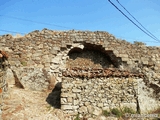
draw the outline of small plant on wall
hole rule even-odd
[[[138,46],[141,46],[146,45],[146,44],[142,42],[134,41],[134,44]]]
[[[133,109],[126,107],[124,109],[120,110],[116,108],[111,109],[110,111],[104,110],[103,109],[102,115],[106,116],[106,117],[114,115],[119,118],[121,117],[125,117],[126,112],[127,113],[132,114],[136,114],[136,110],[135,112]]]
[[[27,62],[23,60],[20,61],[23,66],[27,66]]]

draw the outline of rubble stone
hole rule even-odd
[[[15,38],[9,35],[0,36],[0,44],[1,48],[0,53],[1,64],[0,73],[5,71],[6,65],[4,61],[8,60],[11,70],[7,72],[9,74],[13,72],[13,76],[15,80],[15,85],[17,79],[25,89],[40,90],[53,89],[55,84],[58,82],[62,82],[61,96],[62,102],[62,109],[67,112],[78,112],[80,107],[84,106],[88,109],[85,111],[91,113],[91,107],[97,107],[97,110],[93,110],[94,114],[97,115],[101,112],[100,108],[112,108],[117,107],[119,103],[126,104],[134,109],[136,108],[138,104],[142,113],[156,109],[156,105],[160,105],[158,98],[159,98],[159,89],[160,89],[158,80],[160,77],[160,47],[152,47],[139,44],[132,44],[124,40],[117,39],[112,35],[107,32],[97,31],[93,32],[89,31],[54,31],[46,29],[40,31],[34,31],[24,36]],[[54,76],[54,82],[51,82],[51,76]],[[4,80],[0,82],[4,85]],[[13,82],[8,84],[14,84]],[[3,89],[7,91],[7,88]],[[144,100],[145,98],[145,102],[141,102]]]

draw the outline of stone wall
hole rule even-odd
[[[4,97],[5,99],[7,96],[6,97],[8,90],[8,84],[5,78],[6,74],[7,66],[8,65],[7,60],[8,56],[5,52],[0,50],[0,120],[1,118],[1,114],[2,110],[1,112],[2,109]]]
[[[102,109],[105,110],[109,110],[115,108],[123,109],[124,107],[128,107],[134,109],[132,110],[137,111],[137,101],[138,89],[137,82],[140,78],[123,78],[125,77],[120,78],[114,77],[104,78],[104,77],[88,79],[84,78],[84,79],[77,78],[73,78],[65,77],[62,82],[61,105],[61,109],[62,109],[67,113],[73,113],[77,114],[79,113],[84,116],[85,115],[89,116],[88,117],[92,115],[96,116],[102,114]]]
[[[117,61],[116,58],[121,58],[123,62],[125,62],[129,65],[135,66],[138,63],[151,66],[154,66],[153,70],[157,70],[160,65],[160,56],[158,53],[160,52],[160,48],[158,47],[149,47],[142,45],[140,45],[132,44],[123,40],[116,39],[114,36],[106,32],[102,32],[98,31],[96,32],[84,31],[53,31],[45,29],[41,31],[35,31],[28,34],[23,37],[17,38],[15,38],[10,35],[5,35],[0,37],[1,42],[0,47],[5,50],[9,52],[9,55],[13,56],[10,59],[10,64],[13,66],[26,66],[24,65],[30,66],[34,65],[35,67],[39,67],[50,68],[50,63],[55,56],[57,56],[57,54],[67,50],[72,47],[77,47],[79,43],[80,44],[87,46],[88,48],[95,49],[99,48],[98,49],[103,52],[107,51],[109,55],[113,61]],[[15,65],[15,61],[17,61],[16,63]],[[109,52],[112,51],[112,53]]]
[[[73,85],[73,82],[77,81],[87,85],[92,81],[94,81],[92,85],[97,86],[101,86],[95,82],[104,79],[102,83],[106,84],[106,89],[103,90],[107,92],[109,85],[107,85],[106,81],[110,81],[112,84],[110,76],[104,76],[102,75],[98,76],[94,75],[88,80],[88,75],[82,74],[74,74],[74,70],[70,76],[63,75],[64,70],[69,73],[72,68],[76,69],[80,67],[86,69],[89,73],[94,69],[100,69],[113,68],[122,71],[129,71],[129,76],[123,76],[127,82],[130,78],[135,80],[139,87],[138,87],[140,91],[137,95],[139,104],[143,107],[141,107],[142,112],[145,112],[145,105],[150,110],[154,110],[159,102],[160,92],[159,88],[160,88],[159,82],[160,76],[160,47],[150,47],[140,44],[132,44],[124,40],[120,40],[116,38],[112,35],[106,32],[98,31],[93,32],[87,31],[55,31],[44,29],[41,31],[34,31],[22,37],[17,38],[10,35],[6,35],[0,36],[0,48],[8,53],[10,57],[8,59],[10,65],[9,74],[13,76],[12,78],[14,82],[12,84],[18,85],[25,89],[38,90],[42,90],[53,89],[57,82],[62,82],[62,99],[63,97],[64,101],[62,101],[62,110],[64,108],[63,105],[71,105],[71,103],[65,101],[65,99],[68,101],[74,101],[73,98],[63,96],[63,94],[69,89],[64,84],[71,84],[71,88],[78,89],[79,83]],[[122,80],[119,76],[112,75],[113,81]],[[143,74],[143,79],[139,76],[135,76],[131,73],[138,73]],[[87,99],[88,96],[84,97],[85,93],[82,89],[82,94],[81,98]],[[80,112],[78,108],[74,107],[72,110]],[[146,102],[139,102],[146,98],[148,101]],[[130,87],[125,82],[126,90]],[[108,104],[108,101],[103,103],[103,108],[106,107],[104,104]],[[116,86],[115,91],[120,89],[119,86]],[[88,81],[81,79],[78,77],[82,77]],[[129,95],[126,91],[125,95],[128,96]],[[10,78],[9,85],[12,81]],[[119,101],[120,97],[118,99],[114,101]],[[83,100],[82,104],[86,102]],[[79,95],[79,92],[75,94]],[[133,94],[129,97],[133,97]],[[95,98],[93,104],[96,101]],[[133,86],[131,88],[133,91]],[[99,106],[97,104],[95,107]],[[91,89],[90,87],[87,89]],[[113,93],[112,96],[113,99]]]

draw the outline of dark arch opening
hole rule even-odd
[[[104,50],[106,49],[101,46],[103,45],[95,45],[87,43],[85,43],[83,48],[84,49],[78,48],[77,47],[70,50],[68,54],[69,58],[70,58],[68,62],[67,63],[68,66],[71,67],[91,67],[91,68],[95,66],[97,66],[99,68],[108,68],[112,67],[117,68],[119,67],[119,62],[117,61],[121,61],[121,58],[116,57],[113,52],[113,51],[110,50],[106,51]]]

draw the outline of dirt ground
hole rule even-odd
[[[59,109],[55,109],[45,101],[47,97],[51,91],[43,91],[45,92],[35,91],[25,90],[20,88],[14,87],[11,88],[9,88],[10,94],[9,93],[9,98],[4,100],[3,110],[2,115],[2,120],[69,120],[72,118],[68,118],[70,117],[64,115],[62,111]]]
[[[45,92],[27,90],[21,89],[23,88],[11,87],[13,88],[9,88],[9,94],[10,92],[8,99],[6,99],[2,102],[4,102],[2,116],[2,120],[73,120],[73,116],[71,117],[70,115],[64,114],[62,110],[53,108],[53,107],[46,102],[46,100],[49,95],[52,91],[43,91]],[[114,117],[105,118],[104,116],[101,116],[96,119],[89,119],[92,120],[120,120]],[[130,119],[125,119],[128,120],[132,120]],[[122,120],[124,119],[119,119]],[[131,119],[134,120],[136,119]]]

